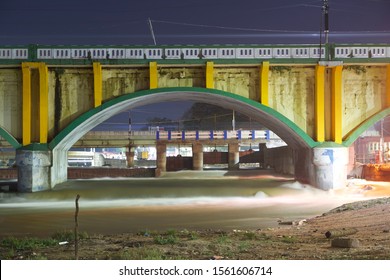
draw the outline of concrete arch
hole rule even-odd
[[[273,131],[277,134],[289,145],[295,148],[311,148],[318,144],[308,135],[294,123],[284,116],[273,109],[257,102],[241,96],[220,90],[200,88],[192,88],[180,87],[178,88],[161,88],[150,90],[146,90],[124,95],[109,101],[85,113],[75,120],[67,127],[58,134],[49,144],[50,150],[67,150],[89,130],[111,117],[124,110],[159,102],[189,100],[208,103],[236,110],[246,114],[255,120],[263,124],[269,129]]]
[[[20,147],[21,147],[21,145],[8,131],[1,127],[0,128],[0,136],[5,139],[8,143],[10,143],[12,147],[16,149]]]
[[[377,122],[389,115],[390,115],[390,107],[379,112],[372,116],[361,124],[351,132],[343,142],[343,145],[347,147],[351,146],[357,139],[360,135],[370,127],[374,125]]]

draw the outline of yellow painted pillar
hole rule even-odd
[[[386,84],[386,107],[390,107],[390,64],[388,64],[387,67]]]
[[[26,63],[22,63],[22,110],[23,108],[22,117],[22,142],[23,146],[25,146],[31,144],[31,73],[30,66]]]
[[[214,87],[214,63],[209,61],[208,61],[206,65],[206,88],[213,89]]]
[[[151,62],[149,63],[150,81],[150,89],[154,89],[158,88],[158,75],[157,62]]]
[[[262,105],[269,106],[269,63],[268,61],[264,61],[262,64],[260,71],[260,102]]]
[[[325,142],[325,66],[317,65],[315,69],[315,133],[316,141],[321,142]]]
[[[340,144],[342,143],[342,65],[332,68],[332,80],[331,89],[332,111],[332,128],[331,133],[333,142]]]
[[[46,63],[40,63],[39,68],[39,107],[39,114],[40,136],[40,143],[47,143],[48,137],[48,120],[49,122],[48,113],[49,109],[48,98],[48,67],[44,64]]]
[[[100,63],[98,62],[94,62],[93,64],[94,84],[94,107],[97,107],[101,105],[102,103],[102,67]]]

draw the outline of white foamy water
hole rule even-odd
[[[57,231],[73,227],[76,194],[80,194],[79,205],[80,228],[90,233],[119,233],[132,231],[175,228],[200,229],[204,228],[223,229],[254,229],[278,225],[277,220],[297,220],[316,216],[342,204],[353,201],[388,195],[390,194],[390,183],[373,183],[362,181],[351,181],[348,187],[341,190],[327,192],[296,182],[278,178],[260,177],[246,178],[207,178],[185,179],[177,178],[70,181],[60,185],[52,191],[18,195],[0,200],[0,235],[48,235]]]

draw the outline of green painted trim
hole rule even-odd
[[[368,119],[361,124],[350,133],[342,144],[347,147],[351,146],[358,138],[360,135],[370,127],[374,125],[375,123],[389,115],[390,115],[390,107],[379,112]]]
[[[133,93],[122,95],[114,99],[110,100],[95,108],[83,114],[72,122],[55,137],[49,144],[49,148],[53,149],[70,133],[85,121],[91,118],[96,114],[101,111],[114,106],[119,103],[136,98],[166,92],[191,92],[196,93],[198,92],[218,95],[234,99],[254,107],[274,117],[294,130],[309,147],[316,147],[319,143],[314,140],[293,122],[275,110],[250,99],[231,93],[219,90],[193,87],[176,87],[174,88],[160,88],[149,90],[145,90]]]
[[[330,142],[326,141],[328,142],[323,142],[320,144],[314,147],[317,148],[345,148],[345,146],[344,145],[333,142]]]
[[[4,129],[0,127],[0,136],[6,140],[12,147],[16,149],[20,147],[21,147],[21,145],[9,132]]]
[[[19,150],[36,151],[48,151],[49,149],[49,148],[48,144],[33,143],[25,146],[21,146],[17,149]]]

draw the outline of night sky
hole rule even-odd
[[[156,38],[157,44],[268,43],[318,43],[321,26],[323,0],[275,0],[271,1],[249,0],[147,0],[140,1],[126,0],[68,0],[64,1],[50,0],[0,0],[0,44],[153,44],[148,18],[151,19]],[[330,42],[390,42],[390,0],[329,0]]]

